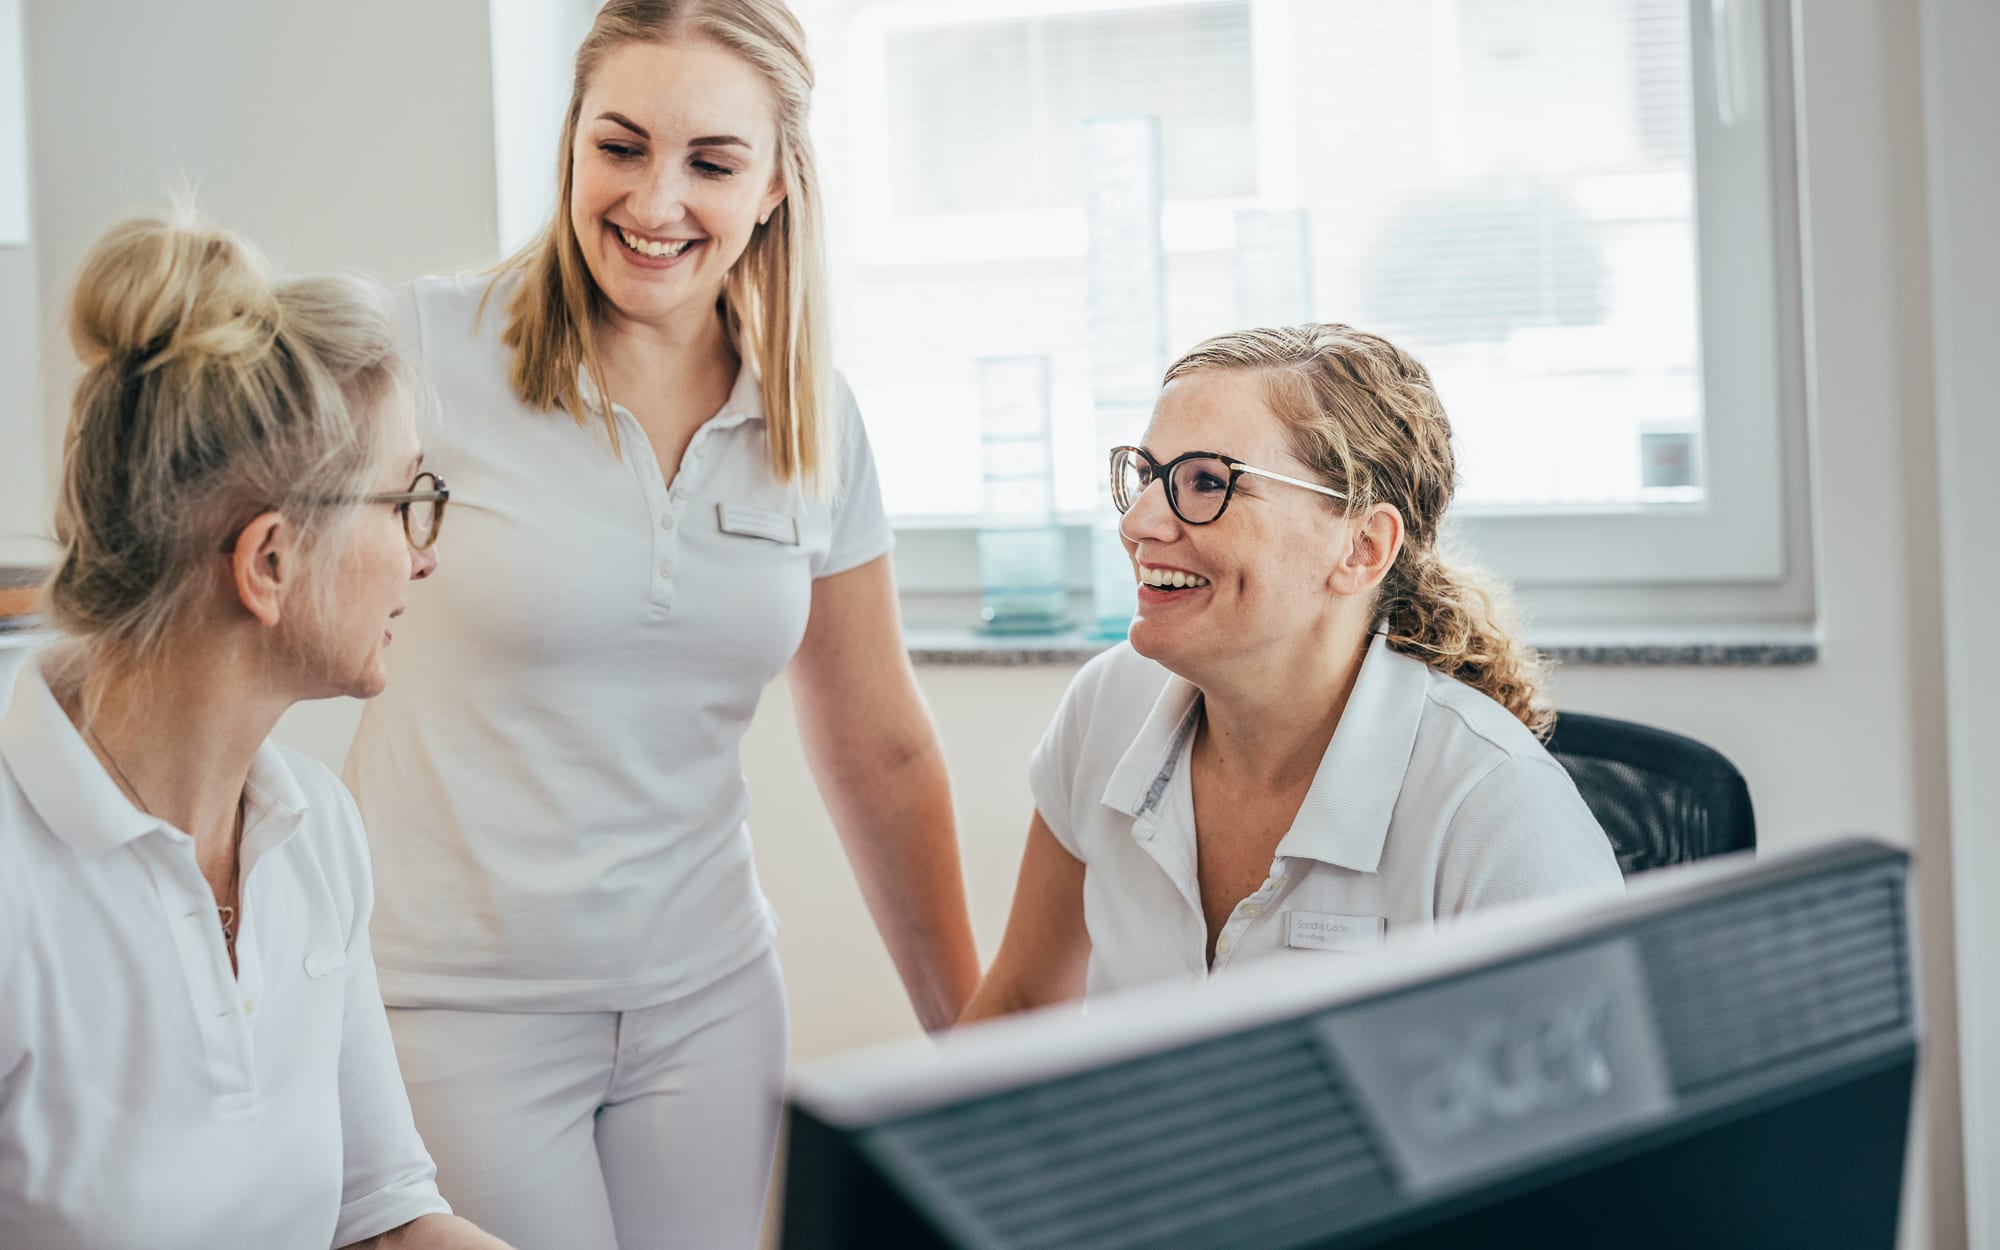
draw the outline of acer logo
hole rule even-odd
[[[1432,1142],[1449,1143],[1493,1125],[1515,1123],[1578,1106],[1611,1093],[1615,1079],[1605,1041],[1614,1001],[1603,989],[1593,989],[1576,998],[1539,1000],[1478,1016],[1458,1027],[1421,1029],[1407,1043],[1408,1066],[1417,1072],[1405,1090],[1405,1105],[1413,1130]]]

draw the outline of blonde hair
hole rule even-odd
[[[1406,537],[1377,594],[1376,613],[1391,646],[1490,696],[1539,736],[1546,735],[1555,715],[1544,690],[1548,666],[1539,654],[1521,641],[1504,584],[1469,566],[1449,560],[1441,549],[1441,528],[1457,482],[1450,424],[1426,370],[1414,357],[1380,337],[1338,324],[1309,324],[1296,327],[1246,330],[1214,337],[1196,346],[1168,369],[1165,381],[1203,370],[1251,370],[1264,376],[1271,409],[1285,421],[1294,455],[1346,495],[1345,512],[1353,517],[1384,501],[1401,513]]]
[[[65,639],[52,656],[52,677],[75,683],[87,672],[127,671],[156,654],[184,626],[224,565],[221,555],[238,528],[263,511],[277,508],[300,527],[305,611],[323,610],[337,589],[330,574],[360,513],[337,502],[367,490],[387,446],[373,413],[391,389],[407,380],[379,290],[358,281],[323,277],[276,281],[258,252],[233,233],[196,224],[182,216],[133,218],[114,227],[89,250],[73,286],[67,329],[84,369],[72,399],[54,529],[61,551],[42,596],[48,617]]]
[[[589,420],[578,377],[588,375],[614,449],[618,443],[594,325],[606,299],[589,271],[568,210],[573,187],[573,151],[585,92],[608,54],[630,43],[705,38],[743,58],[768,84],[776,113],[778,170],[787,194],[753,236],[726,279],[720,305],[726,332],[744,360],[759,369],[770,470],[781,483],[801,479],[816,491],[831,485],[829,447],[836,418],[817,165],[806,125],[813,78],[801,25],[780,0],[611,0],[599,11],[576,55],[572,92],[559,146],[558,195],[554,215],[537,238],[502,265],[494,284],[515,273],[522,279],[508,302],[503,341],[513,352],[509,381],[524,404],[544,410],[564,409],[582,426]]]

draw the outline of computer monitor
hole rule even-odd
[[[1193,991],[1145,991],[966,1029],[937,1052],[894,1046],[806,1070],[790,1096],[785,1250],[1202,1250],[1570,1248],[1892,1247],[1895,1241],[1919,1018],[1906,912],[1906,854],[1855,840],[1760,862],[1720,860],[1647,875],[1621,897],[1513,908],[1355,960],[1329,955],[1326,975],[1302,975],[1302,959],[1273,959]]]

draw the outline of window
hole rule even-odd
[[[1073,522],[1087,517],[1103,467],[1091,393],[1082,130],[1086,118],[1141,114],[1158,118],[1167,355],[1242,322],[1237,209],[1297,210],[1304,218],[1308,316],[1376,329],[1416,352],[1434,373],[1460,440],[1460,531],[1479,556],[1523,586],[1544,622],[1660,618],[1805,621],[1810,615],[1785,5],[1762,0],[791,0],[808,27],[820,77],[814,117],[829,196],[838,356],[869,421],[889,509],[905,533],[899,571],[910,590],[960,594],[977,587],[969,534],[979,508],[978,357],[1043,354],[1050,360],[1058,505]]]

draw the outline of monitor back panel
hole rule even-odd
[[[864,1230],[899,1219],[898,1245],[994,1250],[1160,1250],[1503,1246],[1893,1246],[1917,1019],[1905,914],[1906,859],[1887,850],[1814,873],[1754,885],[1500,966],[1141,1058],[852,1130],[827,1129],[797,1110],[785,1246],[798,1249],[874,1244]]]

